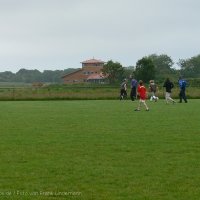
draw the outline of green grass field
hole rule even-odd
[[[166,105],[162,99],[156,103],[147,101],[150,108],[150,113],[143,110],[139,112],[134,111],[138,102],[110,100],[88,100],[84,101],[0,101],[0,161],[0,199],[73,199],[98,200],[200,200],[200,122],[200,100],[189,100],[189,104]]]

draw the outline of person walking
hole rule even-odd
[[[145,107],[147,112],[148,110],[149,112],[149,109],[145,101],[147,96],[147,94],[145,86],[143,85],[143,81],[141,80],[140,79],[139,84],[137,91],[140,99],[139,98],[139,103],[137,109],[134,110],[136,111],[140,111],[140,110],[142,103]]]
[[[173,104],[176,103],[175,100],[174,101],[171,97],[172,88],[174,88],[174,84],[171,82],[169,78],[168,77],[164,83],[163,88],[164,86],[166,91],[165,94],[165,98],[167,105],[169,102],[170,100]]]
[[[184,102],[187,103],[187,99],[185,93],[186,88],[187,84],[186,80],[184,80],[181,76],[178,81],[180,89],[179,96],[180,100],[179,103],[182,103],[182,100],[186,101]]]
[[[151,101],[155,100],[153,101],[158,102],[156,101],[160,98],[156,97],[157,87],[157,86],[154,81],[155,80],[150,80],[149,89],[151,95],[150,100]]]
[[[133,76],[134,75],[130,76],[131,80],[131,88],[130,97],[133,102],[136,98],[137,88],[137,86],[138,84],[136,78],[135,80]]]
[[[120,92],[120,100],[126,99],[127,97],[127,81],[125,78],[121,85]]]

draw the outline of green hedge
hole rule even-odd
[[[78,99],[76,100],[85,99],[119,99],[119,94],[120,88],[116,86],[104,86],[106,85],[94,87],[96,86],[92,85],[94,86],[74,86],[56,85],[58,86],[53,85],[55,86],[50,86],[38,88],[29,87],[13,88],[0,88],[0,100],[73,100]],[[190,85],[186,90],[186,93],[189,99],[190,98],[200,98],[200,87],[195,87]],[[159,84],[159,89],[157,94],[160,99],[164,98],[164,89],[161,84],[160,86]],[[178,98],[179,90],[178,86],[176,85],[172,93],[173,98]],[[128,86],[128,100],[129,98],[130,90],[130,86]],[[145,87],[148,87],[147,83]]]

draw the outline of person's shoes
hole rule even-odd
[[[141,111],[139,109],[135,109],[134,111]]]
[[[146,109],[146,111],[149,111],[149,109]]]
[[[177,101],[173,101],[173,104],[177,103],[175,102]]]

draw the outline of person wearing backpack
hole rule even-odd
[[[180,100],[179,103],[182,103],[182,100],[186,101],[184,102],[187,103],[187,99],[185,93],[185,91],[187,84],[186,80],[185,80],[181,77],[180,76],[178,82],[180,90],[179,95]]]

